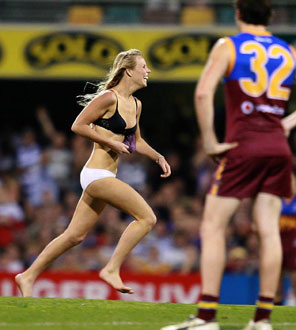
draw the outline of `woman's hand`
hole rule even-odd
[[[159,175],[164,178],[165,178],[171,175],[171,170],[170,166],[166,160],[164,156],[160,155],[156,161],[157,164],[162,168],[163,172],[163,174]]]
[[[115,152],[118,154],[130,154],[129,150],[129,146],[123,143],[124,142],[116,141],[112,141],[108,146]]]

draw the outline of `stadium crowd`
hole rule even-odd
[[[234,14],[232,2],[227,0],[146,0],[129,0],[125,1],[115,0],[103,1],[59,0],[45,0],[41,1],[27,0],[25,3],[21,0],[12,0],[10,1],[0,0],[1,11],[0,12],[0,22],[37,23],[50,23],[100,25],[118,24],[127,25],[143,24],[148,25],[155,24],[185,26],[209,26],[213,24],[224,25],[235,25]],[[276,26],[289,24],[296,25],[296,8],[295,3],[291,0],[287,0],[283,2],[274,2],[275,12],[272,22]]]
[[[73,134],[69,136],[56,129],[46,109],[40,108],[36,113],[42,134],[31,128],[26,128],[20,133],[13,130],[8,134],[0,136],[0,271],[16,273],[28,267],[48,242],[64,231],[74,211],[81,192],[79,177],[80,171],[88,158],[92,150],[92,143],[81,137]],[[216,164],[202,152],[200,139],[196,137],[194,152],[188,160],[184,162],[181,151],[167,151],[165,155],[172,169],[172,176],[165,180],[160,177],[160,170],[154,163],[135,154],[122,157],[117,176],[139,191],[153,208],[159,221],[152,231],[133,251],[123,266],[123,270],[132,272],[158,274],[177,272],[185,274],[197,271],[199,267],[200,244],[199,231],[204,198],[210,184]],[[59,258],[49,267],[52,271],[96,271],[102,268],[110,257],[123,230],[132,219],[108,205],[104,211],[96,226],[82,243]],[[227,272],[254,274],[258,269],[258,242],[255,228],[251,220],[250,201],[245,200],[232,220],[227,233]]]

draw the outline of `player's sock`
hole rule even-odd
[[[257,302],[257,305],[255,314],[254,318],[254,322],[261,321],[259,320],[265,319],[269,320],[270,319],[270,315],[273,308],[274,302],[274,300],[275,299],[262,296],[259,296],[259,298]]]
[[[197,317],[206,321],[210,321],[214,319],[215,319],[217,309],[218,305],[219,297],[210,295],[201,295],[201,298],[198,304],[198,312]]]
[[[276,297],[274,300],[274,305],[280,306],[284,305],[284,302],[282,297]]]

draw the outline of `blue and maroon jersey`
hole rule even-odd
[[[286,231],[292,230],[296,232],[296,196],[295,196],[291,199],[282,199],[282,210],[280,220],[280,226],[281,232]]]
[[[225,38],[230,50],[231,56],[227,74],[224,78],[226,101],[226,142],[239,142],[239,147],[232,150],[227,154],[234,156],[240,154],[255,156],[274,156],[290,154],[290,149],[286,140],[280,121],[285,112],[294,80],[296,67],[295,50],[284,41],[266,32],[258,34],[252,31]]]

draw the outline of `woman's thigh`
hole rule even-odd
[[[101,213],[106,205],[106,203],[100,199],[94,198],[84,191],[77,205],[71,221],[67,229],[68,232],[74,232],[78,235],[83,235],[87,234],[98,220]]]
[[[88,187],[86,191],[88,194],[94,198],[97,198],[129,214],[137,219],[145,218],[148,216],[155,216],[151,208],[140,194],[129,185],[116,178],[107,177],[103,179],[92,182]]]

